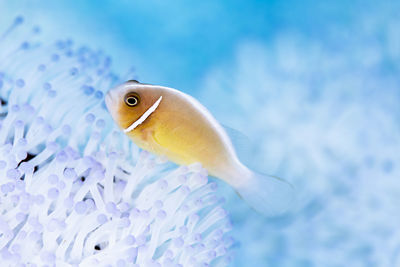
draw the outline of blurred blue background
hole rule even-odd
[[[105,51],[112,56],[115,70],[122,73],[134,65],[139,81],[175,87],[200,99],[222,123],[243,133],[249,140],[237,146],[241,159],[254,169],[286,178],[297,188],[298,196],[291,213],[281,217],[265,219],[248,208],[229,187],[221,183],[221,193],[227,196],[226,208],[231,212],[234,226],[233,233],[237,241],[233,266],[328,266],[400,266],[400,184],[399,177],[400,27],[400,5],[395,1],[334,1],[290,0],[286,1],[232,0],[176,1],[142,0],[52,1],[48,0],[10,1],[0,0],[1,23],[9,23],[18,14],[24,15],[27,22],[42,25],[44,40],[69,37],[79,44],[85,44]]]

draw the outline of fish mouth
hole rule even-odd
[[[105,101],[107,109],[110,111],[111,111],[113,101],[112,94],[109,92],[108,92],[105,97]]]

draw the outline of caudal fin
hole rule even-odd
[[[254,209],[264,215],[269,216],[277,216],[282,214],[290,208],[294,198],[294,189],[292,185],[282,179],[272,176],[252,172],[248,180],[240,186],[236,188],[240,196]]]

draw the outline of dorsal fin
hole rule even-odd
[[[136,83],[140,84],[140,82],[134,79],[126,81],[129,82]]]
[[[125,83],[133,83],[143,85],[154,85],[152,84],[146,83],[142,83],[137,80],[133,79],[131,80],[129,80]]]
[[[229,137],[237,153],[237,154],[248,153],[251,148],[251,144],[250,140],[246,135],[239,131],[224,124],[221,124],[225,131]]]

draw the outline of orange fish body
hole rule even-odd
[[[198,162],[212,175],[223,180],[233,186],[244,199],[257,210],[265,214],[274,215],[284,210],[288,203],[292,189],[287,183],[271,177],[254,173],[239,161],[228,135],[208,110],[192,97],[177,90],[166,87],[141,84],[136,81],[129,81],[109,91],[106,97],[106,104],[113,118],[119,126],[139,147],[155,154],[165,156],[170,160],[178,164],[187,165]],[[260,186],[265,186],[268,188],[256,188]],[[269,201],[260,204],[265,199]]]

